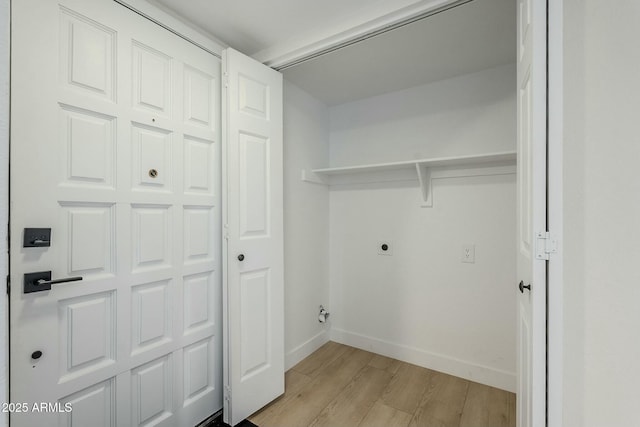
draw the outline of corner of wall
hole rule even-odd
[[[290,82],[284,80],[284,182],[285,198],[284,205],[285,247],[285,368],[290,368],[328,341],[330,324],[318,322],[319,305],[323,305],[331,312],[329,297],[329,196],[327,187],[301,181],[301,170],[315,168],[328,163],[328,109],[324,104]]]
[[[511,392],[516,393],[516,373],[485,366],[471,361],[458,359],[445,355],[368,336],[346,331],[341,329],[333,328],[331,331],[330,340],[335,342],[369,351],[385,356],[462,378]]]
[[[286,353],[285,358],[285,371],[288,370],[310,355],[323,345],[329,341],[331,335],[329,330],[323,330],[317,334]]]

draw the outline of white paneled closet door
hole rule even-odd
[[[220,60],[110,0],[21,0],[12,3],[11,285],[10,305],[11,401],[28,403],[27,412],[11,414],[11,426],[135,426],[146,425],[193,426],[222,407],[220,143]],[[23,292],[24,273],[50,272],[52,280],[80,276],[83,280],[50,285],[34,283],[34,292]],[[30,227],[51,228],[50,246],[23,248],[23,229]],[[33,404],[58,403],[57,410],[33,411]]]
[[[277,397],[284,392],[284,296],[283,247],[283,117],[282,75],[258,62],[232,49],[226,49],[223,54],[226,110],[224,148],[224,218],[226,242],[224,292],[225,322],[225,392],[224,421],[233,426]]]
[[[518,96],[518,189],[518,263],[517,270],[520,283],[517,304],[518,314],[517,403],[517,427],[542,427],[546,425],[546,261],[544,233],[547,229],[546,219],[547,129],[547,25],[546,0],[518,0],[518,61],[517,66]]]

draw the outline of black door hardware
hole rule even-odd
[[[518,287],[521,293],[524,293],[524,289],[531,291],[531,285],[529,284],[525,286],[523,281],[520,281]]]
[[[23,248],[34,247],[50,247],[51,232],[51,228],[25,228],[23,236]]]
[[[239,261],[243,261],[245,258],[244,254],[239,254],[237,258]]]
[[[75,281],[84,280],[81,276],[70,277],[61,279],[51,280],[51,271],[41,271],[43,272],[28,273],[24,275],[24,293],[29,293],[51,290],[51,285]]]

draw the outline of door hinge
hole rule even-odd
[[[229,79],[228,74],[229,73],[225,72],[223,74],[223,83],[225,88],[228,88],[229,86]]]
[[[6,280],[6,285],[7,295],[10,295],[10,275],[7,275]]]
[[[231,396],[231,389],[230,387],[225,385],[224,388],[224,400],[228,402],[230,402]]]
[[[547,231],[536,233],[536,259],[541,260],[550,260],[550,255],[557,252],[558,241]]]

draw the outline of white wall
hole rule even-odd
[[[9,44],[10,36],[10,0],[0,0],[0,61],[0,350],[0,402],[8,402],[8,366],[7,362],[8,352],[8,302],[6,290],[6,283],[4,279],[7,275],[7,243],[8,203],[9,128],[9,56],[10,48]],[[4,413],[0,418],[0,427],[8,425],[8,414]]]
[[[507,65],[472,74],[387,94],[331,108],[331,166],[406,160],[440,156],[474,154],[515,150],[516,123],[515,118],[515,65]]]
[[[328,163],[329,153],[329,112],[326,106],[294,85],[284,80],[284,185],[285,315],[285,336],[286,368],[290,367],[312,352],[329,339],[327,332],[329,324],[320,324],[317,319],[319,304],[329,306],[329,195],[327,187],[302,182],[300,178],[301,170]]]
[[[516,197],[515,174],[495,176],[434,179],[434,207],[421,209],[417,181],[333,186],[331,193],[331,299],[334,312],[332,339],[508,390],[515,390],[516,312]],[[514,150],[516,136],[515,67],[511,65],[331,108],[331,166],[438,156]],[[461,263],[462,244],[475,243],[477,261],[473,264]],[[378,242],[392,240],[393,256],[378,255]]]
[[[640,182],[639,174],[640,136],[638,128],[640,89],[640,54],[638,48],[638,24],[640,20],[640,4],[635,0],[619,0],[613,4],[596,0],[564,0],[565,43],[564,48],[564,101],[564,247],[564,427],[629,426],[638,425],[638,385],[640,381],[640,270],[637,265],[640,257]]]

